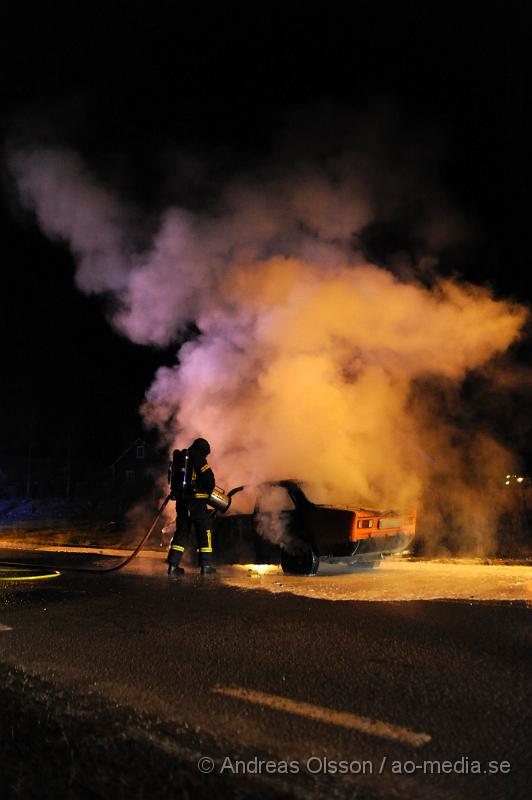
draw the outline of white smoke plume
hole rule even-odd
[[[317,501],[405,509],[425,504],[427,515],[438,505],[437,529],[446,513],[469,545],[477,549],[494,528],[494,510],[480,500],[512,463],[512,456],[487,433],[458,430],[423,386],[435,384],[453,392],[471,371],[483,369],[518,338],[527,314],[522,306],[494,298],[487,289],[450,279],[436,279],[430,289],[411,278],[409,282],[370,262],[353,245],[357,234],[375,218],[375,187],[368,187],[354,169],[313,169],[295,166],[281,178],[233,181],[203,214],[176,207],[165,210],[151,245],[139,251],[129,210],[89,174],[76,154],[61,151],[32,149],[13,151],[9,159],[23,205],[34,211],[44,232],[69,244],[78,262],[77,283],[84,292],[111,293],[117,302],[111,323],[134,342],[167,346],[192,322],[201,333],[180,348],[175,368],[160,368],[146,396],[143,412],[146,423],[157,426],[170,450],[202,435],[210,441],[217,482],[227,487],[293,477],[304,481]],[[433,214],[426,225],[441,241],[446,226]],[[442,493],[428,509],[426,499],[436,485]]]
[[[293,550],[293,535],[290,531],[290,511],[293,507],[286,491],[281,487],[264,484],[255,493],[255,503],[254,507],[257,531],[259,535],[276,545],[281,545],[284,549]]]

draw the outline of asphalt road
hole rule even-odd
[[[525,602],[423,600],[384,602],[320,599],[230,584],[227,580],[189,575],[178,581],[167,579],[162,562],[148,568],[98,575],[64,573],[54,580],[0,584],[0,653],[2,720],[3,778],[6,797],[41,797],[52,793],[70,797],[220,797],[517,798],[530,796],[531,670],[530,605]],[[50,564],[50,553],[31,556]]]

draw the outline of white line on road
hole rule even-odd
[[[0,624],[0,632],[4,632],[13,630],[12,628],[6,625],[2,624]]]
[[[304,702],[295,701],[289,698],[240,687],[215,687],[212,691],[221,694],[281,711],[309,718],[318,721],[360,731],[365,734],[396,741],[416,747],[422,746],[432,740],[428,733],[411,731],[407,728],[360,716],[347,712],[341,712]]]

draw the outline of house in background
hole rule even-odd
[[[139,437],[134,440],[118,457],[109,467],[112,484],[115,490],[123,493],[136,492],[141,488],[152,484],[166,468],[166,464],[161,459],[161,455],[149,444],[143,439]]]

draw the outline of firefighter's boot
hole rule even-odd
[[[169,564],[168,569],[168,575],[172,577],[177,577],[181,576],[185,574],[185,570],[181,567],[177,565],[175,565]]]
[[[207,575],[212,575],[216,574],[216,569],[214,566],[210,565],[202,565],[200,569],[200,573],[202,576]]]

